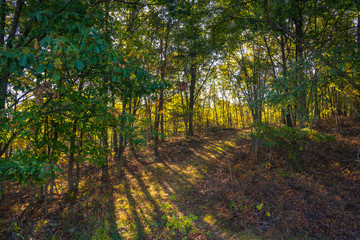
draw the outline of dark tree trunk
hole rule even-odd
[[[160,124],[161,138],[161,142],[164,142],[165,140],[165,136],[166,138],[165,134],[164,121],[164,116],[163,112],[160,116]],[[164,99],[162,100],[163,102],[164,105]]]
[[[154,127],[155,135],[154,139],[155,143],[154,153],[157,158],[159,155],[158,149],[159,137],[159,130],[160,120],[161,112],[163,108],[163,90],[161,89],[159,100],[158,111],[156,115],[155,116],[155,125]]]
[[[75,159],[75,150],[76,138],[77,124],[77,120],[75,120],[72,132],[71,141],[70,139],[70,144],[68,168],[68,183],[69,191],[70,193],[76,191],[75,186],[73,171],[74,167]]]
[[[303,18],[301,6],[298,6],[298,15],[296,19],[295,20],[295,28],[297,40],[296,41],[296,50],[297,70],[297,74],[298,82],[299,86],[301,86],[299,90],[299,111],[298,109],[300,128],[304,128],[307,116],[306,105],[306,88],[305,90],[306,85],[305,84],[304,73],[303,66],[304,68],[303,59],[303,45],[300,39],[303,39],[304,32],[303,31]]]
[[[81,154],[82,154],[83,137],[83,132],[84,134],[83,130],[81,130],[80,135],[79,145],[79,149],[78,158],[76,162],[76,171],[75,186],[75,190],[77,191],[79,187],[80,177],[81,179],[80,168],[80,162],[79,164],[80,159],[79,159]]]
[[[155,143],[154,153],[157,158],[159,155],[158,149],[159,137],[159,124],[161,128],[161,140],[164,141],[164,130],[163,115],[164,95],[164,91],[162,88],[160,91],[159,102],[158,106],[157,113],[155,116],[155,124],[154,128],[155,132],[155,139],[154,137]],[[168,42],[170,30],[170,24],[167,24],[167,34],[165,40],[165,44],[163,47],[164,41],[163,43],[163,39],[161,39],[160,44],[160,52],[161,64],[160,69],[161,79],[164,83],[166,74],[167,57],[167,54]]]
[[[115,160],[118,170],[119,173],[121,173],[121,169],[123,164],[125,160],[125,158],[124,154],[127,143],[127,142],[122,133],[119,133],[116,140],[117,144],[117,150],[115,153]],[[123,103],[122,112],[123,115],[125,113],[126,105],[127,104]],[[120,129],[123,129],[125,126],[125,124],[123,120],[122,122],[121,120]]]
[[[102,135],[102,143],[103,149],[105,153],[104,160],[104,162],[101,169],[102,171],[102,181],[106,182],[109,178],[108,160],[108,137],[107,128],[105,128]]]
[[[281,35],[280,43],[281,47],[282,65],[283,75],[286,80],[287,77],[287,65],[286,61],[285,42],[284,35]],[[290,127],[293,127],[293,125],[291,117],[291,106],[288,104],[284,113],[285,114],[284,119],[285,124]],[[289,91],[287,87],[285,89],[285,94],[289,94]]]
[[[193,136],[194,134],[194,125],[193,121],[194,115],[194,110],[195,98],[194,100],[195,94],[195,86],[197,79],[196,64],[192,63],[194,64],[191,64],[190,73],[191,77],[190,88],[189,109],[189,117],[188,121],[189,125],[188,134],[189,136]]]

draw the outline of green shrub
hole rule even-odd
[[[191,214],[187,216],[183,216],[179,215],[174,209],[173,210],[169,204],[166,203],[161,205],[164,209],[165,214],[161,217],[166,221],[166,226],[168,230],[172,233],[176,233],[176,232],[180,233],[181,239],[188,239],[186,234],[190,233],[191,229],[191,225],[193,221],[197,219],[197,216]]]
[[[257,138],[260,146],[271,147],[279,148],[283,150],[287,153],[287,159],[297,164],[297,157],[299,153],[305,150],[312,144],[316,142],[322,142],[333,141],[336,139],[332,136],[327,134],[322,134],[314,130],[307,128],[301,129],[285,126],[273,126],[266,123],[258,123],[253,126],[254,131],[251,134],[252,138]]]
[[[99,226],[101,227],[96,228],[93,235],[91,239],[94,240],[103,240],[110,239],[109,235],[109,231],[107,227],[103,226]]]

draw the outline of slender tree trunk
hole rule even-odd
[[[226,123],[225,122],[226,118],[225,117],[225,102],[223,98],[222,103],[222,116],[223,122],[222,127],[225,128]]]
[[[314,78],[314,82],[313,80],[314,86],[314,117],[315,121],[319,121],[321,119],[320,116],[319,102],[318,89],[318,70],[317,63],[315,63],[314,69],[315,67]],[[317,19],[315,16],[314,20],[315,32],[317,31]]]
[[[160,116],[160,122],[161,138],[161,142],[164,142],[165,140],[165,136],[166,138],[165,134],[165,130],[164,125],[165,127],[164,122],[164,115],[163,112]]]
[[[31,203],[35,201],[36,197],[36,185],[34,181],[33,180],[30,184],[30,189],[31,187],[30,194],[30,199]]]
[[[148,132],[148,138],[150,141],[153,132],[152,117],[152,111],[150,101],[151,100],[147,98],[148,104],[147,102],[148,110],[147,108],[148,113],[148,117],[150,125],[150,127],[147,132]]]
[[[124,154],[127,143],[127,142],[122,133],[119,133],[118,136],[118,150],[115,154],[116,158],[116,163],[118,170],[119,173],[121,173],[121,169],[125,161],[125,157]],[[122,114],[125,114],[126,104],[127,103],[123,103],[122,110]],[[120,125],[120,129],[122,129],[126,126],[125,125],[124,121],[121,121]]]
[[[52,201],[53,199],[54,190],[55,182],[55,177],[56,176],[52,175],[50,181],[49,197],[49,201]]]
[[[9,75],[6,71],[5,73],[3,73],[0,79],[0,111],[4,110],[5,108],[5,106],[7,95],[8,81]]]
[[[46,215],[48,212],[48,183],[45,183],[44,186],[44,211]]]
[[[80,166],[79,161],[76,161],[76,167],[75,182],[75,189],[77,190],[79,189],[80,177]]]
[[[3,47],[5,42],[5,34],[6,14],[7,16],[6,9],[6,0],[1,0],[0,5],[0,46]]]
[[[44,194],[43,187],[45,186],[41,185],[40,185],[38,189],[39,189],[38,199],[41,200],[45,199],[44,198]]]
[[[157,114],[155,116],[155,126],[154,128],[155,134],[154,143],[155,141],[154,155],[157,157],[159,157],[158,147],[159,139],[159,128],[161,112],[163,107],[163,90],[161,90],[160,94],[158,110]]]
[[[158,133],[159,129],[159,125],[160,123],[161,131],[161,140],[164,141],[164,127],[163,116],[164,94],[164,90],[162,89],[161,88],[160,93],[159,102],[157,114],[155,116],[155,144],[154,153],[156,157],[159,157],[158,146],[159,138]],[[160,56],[161,62],[160,71],[161,79],[164,83],[165,79],[167,62],[167,56],[168,42],[170,31],[170,23],[169,21],[166,28],[167,34],[165,38],[165,43],[163,39],[160,40]],[[164,44],[166,45],[164,47],[163,44]]]
[[[282,33],[280,41],[281,49],[282,63],[282,67],[283,75],[286,80],[287,76],[287,69],[285,44],[285,37]],[[284,110],[285,118],[284,118],[286,126],[293,127],[293,125],[291,117],[291,107],[289,103],[286,108],[286,110]],[[285,89],[285,94],[288,95],[289,93],[289,91],[287,87]]]
[[[76,191],[74,181],[73,171],[74,167],[75,159],[75,148],[76,140],[77,124],[77,120],[75,120],[74,123],[72,131],[72,135],[70,140],[70,144],[68,168],[68,183],[69,191],[70,193]]]
[[[118,159],[118,155],[117,157],[119,147],[118,144],[118,140],[117,127],[113,127],[113,152],[115,153],[114,158],[116,162]]]
[[[316,73],[316,69],[315,71],[315,75],[314,86],[315,95],[314,93],[314,116],[316,121],[319,121],[320,119],[320,113],[319,104],[318,89],[317,90],[318,86],[318,81]]]
[[[194,129],[193,125],[194,125],[193,121],[194,115],[194,107],[195,101],[194,96],[195,98],[195,86],[197,79],[196,67],[197,67],[195,63],[191,64],[190,73],[191,77],[190,88],[189,109],[189,125],[188,134],[189,136],[193,136],[194,134]]]
[[[78,158],[76,162],[76,171],[75,186],[76,192],[79,188],[79,185],[81,176],[80,171],[80,156],[82,153],[83,138],[83,134],[84,132],[82,129],[80,133],[79,145],[79,149]]]
[[[5,109],[5,105],[7,92],[8,81],[9,75],[7,71],[5,69],[0,78],[0,112]],[[1,0],[0,5],[0,46],[3,47],[4,47],[5,39],[5,30],[6,6],[6,0]],[[1,141],[0,143],[0,148],[1,146]]]
[[[302,68],[304,67],[303,56],[303,45],[301,41],[297,40],[296,43],[296,48],[297,72],[298,84],[301,85],[299,92],[299,118],[300,128],[304,128],[307,116],[306,107],[306,87],[304,75],[304,71]],[[298,6],[298,18],[295,19],[295,27],[296,35],[298,39],[303,39],[303,19],[302,10],[300,6]]]
[[[109,158],[108,153],[108,135],[107,128],[105,128],[102,135],[102,143],[103,149],[105,153],[104,162],[101,169],[102,171],[102,179],[105,183],[109,178],[108,159]]]

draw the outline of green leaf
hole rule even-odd
[[[37,73],[43,73],[45,69],[45,65],[41,64],[42,65],[39,65],[37,69]]]
[[[60,73],[56,72],[54,75],[53,80],[56,81],[60,79]]]
[[[76,67],[78,70],[82,70],[83,66],[83,63],[79,60],[77,60],[76,63]]]
[[[20,65],[22,66],[26,66],[27,62],[27,56],[28,55],[24,54],[22,56],[21,54],[20,61]]]
[[[118,76],[117,75],[113,75],[112,80],[113,82],[117,82],[118,80]]]
[[[36,16],[37,21],[40,22],[42,21],[42,18],[41,13],[38,13]]]
[[[93,27],[92,29],[92,33],[93,37],[97,39],[98,37],[98,32],[96,27]]]
[[[101,45],[101,50],[104,51],[105,49],[105,44],[102,40]]]
[[[91,29],[89,27],[85,32],[84,34],[86,38],[90,32]]]
[[[95,46],[95,50],[97,54],[100,54],[100,50],[98,46]]]

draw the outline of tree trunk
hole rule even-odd
[[[159,102],[158,111],[155,116],[155,124],[154,129],[155,133],[154,142],[155,145],[154,150],[154,155],[157,157],[159,157],[158,147],[159,137],[159,128],[161,112],[163,108],[163,90],[161,89],[160,93]]]
[[[195,63],[191,64],[190,72],[191,78],[190,86],[190,90],[189,109],[189,121],[188,119],[189,125],[188,134],[189,136],[193,136],[194,134],[194,125],[193,121],[194,113],[194,107],[195,101],[194,96],[195,98],[195,85],[197,80],[196,65]]]
[[[75,148],[76,138],[77,124],[77,120],[75,120],[70,141],[70,147],[68,167],[68,183],[69,191],[70,193],[76,191],[74,181],[73,171],[74,167],[75,159]]]
[[[105,182],[109,179],[108,159],[108,135],[107,128],[105,128],[102,135],[102,143],[103,149],[105,153],[104,162],[101,169],[102,171],[102,181]]]
[[[164,121],[164,116],[163,112],[160,116],[160,124],[161,138],[161,142],[164,142],[165,140],[165,136],[166,138],[165,134]],[[162,100],[163,102],[165,101],[163,100]]]
[[[183,113],[183,117],[185,128],[185,132],[188,132],[188,118],[186,108],[187,110],[187,106],[185,106],[184,101],[183,93],[181,90],[181,100]]]
[[[33,180],[30,184],[30,189],[31,187],[30,194],[30,201],[31,203],[35,201],[36,197],[36,185],[34,181]]]
[[[162,88],[160,91],[159,103],[157,113],[155,116],[155,144],[154,153],[156,157],[159,157],[158,147],[159,137],[159,125],[160,123],[161,131],[161,139],[163,142],[164,138],[164,130],[163,115],[164,95],[164,91]],[[160,39],[160,60],[161,58],[160,73],[162,82],[166,81],[165,80],[166,71],[167,59],[167,54],[168,42],[170,30],[170,23],[169,21],[166,28],[167,34],[165,38],[165,44],[163,38]]]
[[[117,146],[117,151],[115,154],[115,159],[119,174],[120,172],[121,174],[121,169],[123,164],[125,160],[125,158],[124,154],[127,143],[122,133],[119,133],[118,136]],[[126,107],[126,103],[123,103],[122,112],[123,115],[125,112]],[[122,129],[126,126],[125,125],[124,121],[121,121],[120,128],[121,129]]]
[[[113,146],[114,158],[115,162],[118,158],[118,155],[117,157],[119,147],[118,144],[118,140],[117,127],[113,127]]]
[[[280,41],[281,49],[282,63],[282,67],[284,79],[288,78],[287,77],[287,65],[286,61],[285,42],[285,38],[283,34],[282,33]],[[290,127],[293,127],[293,125],[291,117],[291,107],[289,103],[286,108],[286,110],[284,110],[285,117],[284,120],[286,125]],[[286,95],[289,94],[289,91],[287,87],[285,89],[285,93]]]
[[[5,108],[5,106],[7,95],[8,81],[9,75],[6,71],[5,73],[3,73],[0,79],[0,111],[4,110]]]
[[[53,196],[55,183],[55,178],[54,173],[51,177],[50,182],[49,197],[49,201],[52,201],[53,200]]]
[[[306,88],[304,76],[304,71],[302,68],[304,67],[303,60],[303,45],[301,41],[297,40],[296,43],[296,51],[297,71],[298,85],[301,86],[299,90],[299,118],[300,128],[304,128],[307,116],[306,107]],[[298,6],[298,18],[295,19],[295,28],[297,39],[303,39],[303,18],[301,6]]]
[[[48,212],[48,183],[45,183],[44,188],[44,213],[47,214]]]

